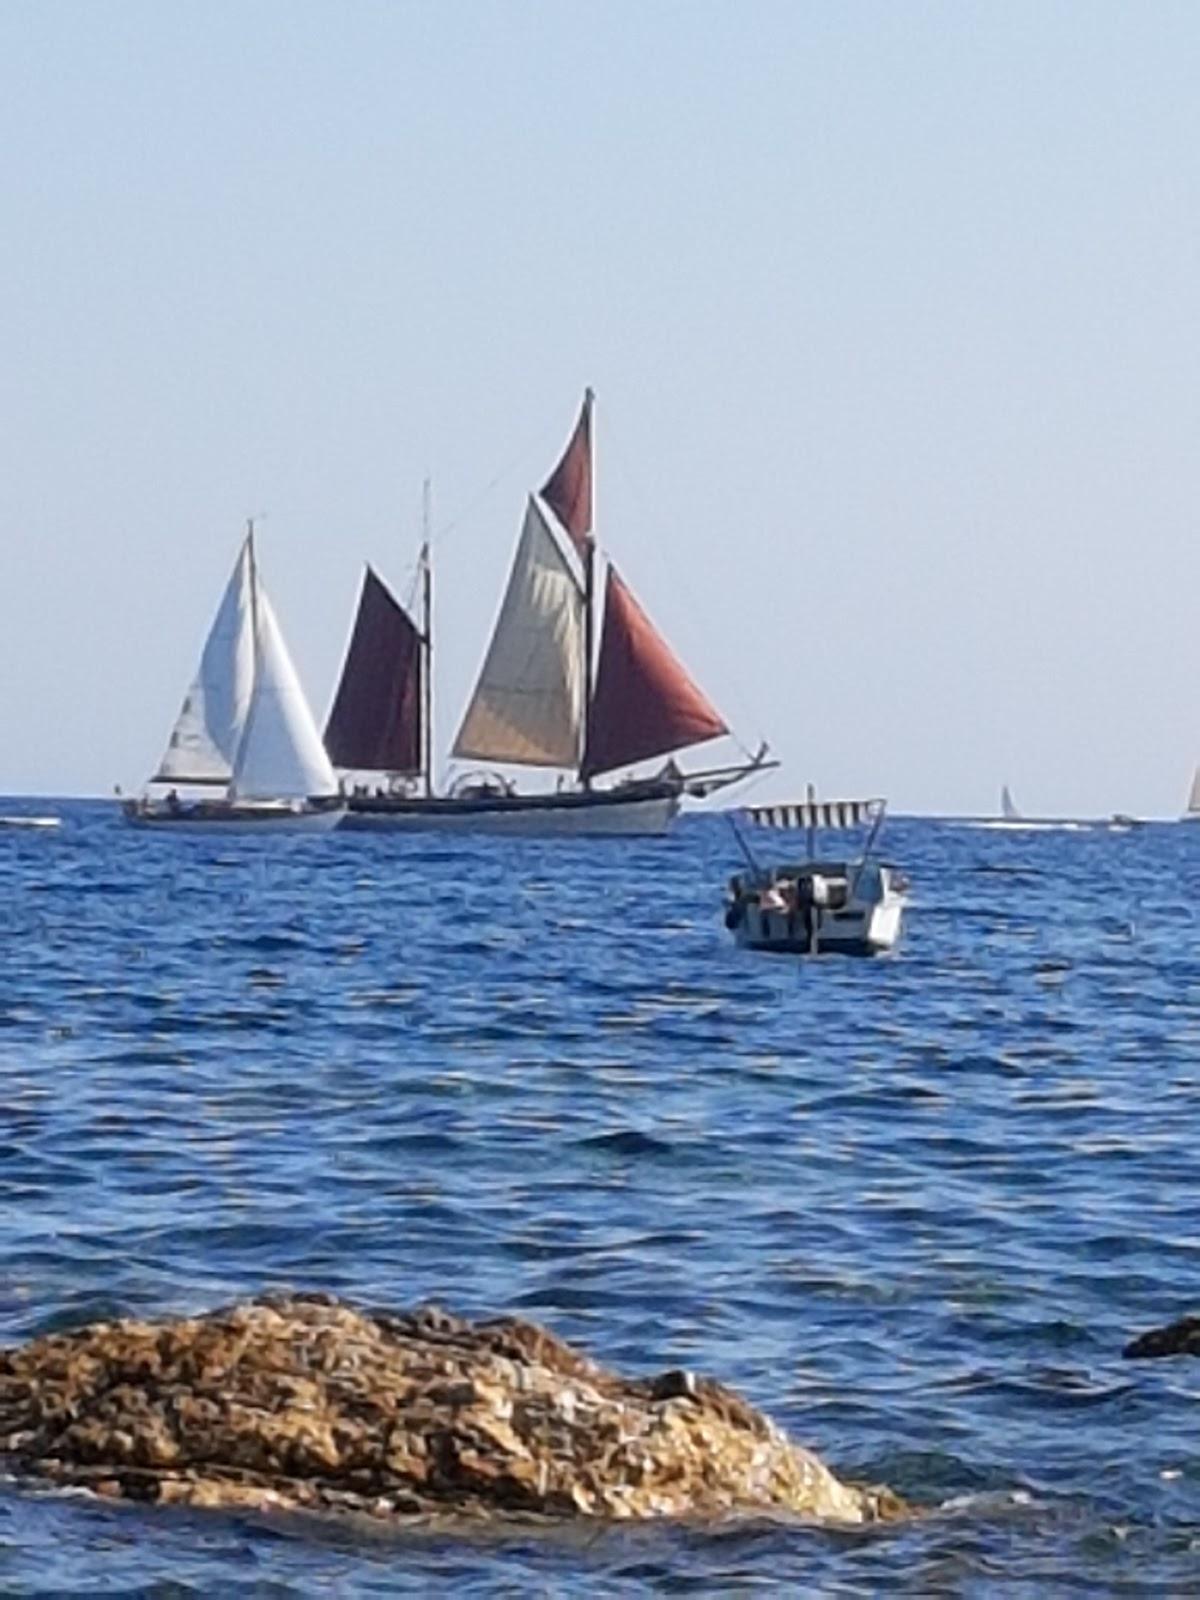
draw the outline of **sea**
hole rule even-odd
[[[192,1313],[273,1287],[328,1289],[355,1301],[531,1317],[632,1374],[682,1365],[732,1383],[845,1477],[888,1484],[922,1509],[914,1520],[857,1531],[758,1518],[708,1527],[663,1524],[413,1532],[110,1504],[0,1484],[0,1594],[152,1596],[797,1594],[859,1596],[1200,1593],[1200,1361],[1124,1362],[1121,1348],[1135,1333],[1200,1306],[1200,826],[1018,831],[903,817],[889,822],[884,851],[913,882],[903,944],[891,959],[807,959],[739,952],[722,923],[722,889],[740,854],[727,817],[689,815],[666,840],[545,842],[338,833],[320,838],[164,837],[127,829],[109,803],[8,800],[0,811],[61,814],[58,830],[0,830],[0,1345],[105,1316]],[[787,839],[758,834],[753,848],[768,859]]]

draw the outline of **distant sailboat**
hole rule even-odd
[[[1001,813],[1003,820],[1013,822],[1022,820],[1022,815],[1015,804],[1009,785],[1003,784],[1001,792]]]
[[[204,647],[197,675],[186,695],[158,769],[148,788],[165,792],[126,802],[124,816],[135,825],[193,829],[242,825],[257,831],[323,831],[335,826],[346,810],[336,776],[323,746],[269,600],[258,576],[252,522]],[[215,798],[181,799],[179,789],[219,789]]]
[[[598,555],[592,528],[592,395],[588,390],[576,428],[559,463],[538,494],[530,494],[509,578],[479,677],[451,749],[453,760],[554,769],[571,776],[576,785],[551,792],[523,793],[492,771],[468,773],[444,795],[433,794],[431,763],[431,582],[428,540],[421,554],[422,623],[416,623],[368,567],[352,636],[325,735],[332,762],[348,773],[371,775],[374,781],[350,790],[347,826],[479,829],[530,834],[658,834],[667,830],[685,794],[702,796],[770,766],[765,745],[743,762],[686,775],[671,760],[655,775],[596,788],[594,779],[730,733],[728,726],[667,645],[611,562],[606,565],[598,654],[593,668]]]
[[[1180,820],[1187,822],[1200,822],[1200,767],[1196,767],[1185,811]]]

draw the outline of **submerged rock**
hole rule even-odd
[[[1150,1330],[1132,1340],[1122,1351],[1124,1358],[1135,1359],[1155,1358],[1179,1354],[1200,1355],[1200,1316],[1188,1315],[1168,1325]]]
[[[513,1319],[471,1323],[433,1308],[404,1313],[357,1309],[322,1294],[266,1298],[177,1321],[119,1320],[43,1337],[0,1353],[0,1461],[12,1472],[117,1497],[208,1506],[350,1511],[381,1516],[438,1514],[632,1518],[778,1512],[853,1524],[900,1514],[904,1507],[890,1492],[848,1486],[736,1394],[714,1381],[676,1370],[648,1380],[626,1379],[594,1363],[543,1328]]]

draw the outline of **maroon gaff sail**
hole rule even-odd
[[[582,411],[575,429],[559,462],[541,490],[541,497],[554,513],[581,553],[586,554],[592,544],[592,476],[591,417],[593,397],[590,388],[585,394]]]
[[[343,769],[416,775],[422,769],[422,637],[419,629],[368,565],[365,574],[354,628],[325,734],[326,749],[333,764]]]
[[[588,726],[588,740],[581,772],[586,778],[728,733],[727,724],[685,670],[610,563],[607,574],[605,604],[597,677]]]

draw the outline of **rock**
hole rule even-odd
[[[1131,1359],[1157,1358],[1178,1354],[1200,1355],[1200,1316],[1190,1315],[1168,1325],[1150,1330],[1134,1339],[1123,1349],[1123,1357]]]
[[[361,1310],[326,1295],[273,1295],[189,1319],[161,1323],[128,1319],[46,1336],[0,1353],[0,1460],[11,1473],[121,1498],[198,1506],[353,1512],[381,1517],[428,1515],[632,1518],[774,1512],[854,1524],[902,1515],[907,1508],[891,1493],[845,1484],[738,1395],[711,1380],[678,1369],[641,1381],[606,1370],[540,1327],[509,1319],[474,1324],[431,1307],[409,1312]]]

